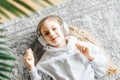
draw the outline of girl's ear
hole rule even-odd
[[[64,22],[62,24],[62,30],[64,35],[68,35],[69,33],[69,31],[68,24]]]

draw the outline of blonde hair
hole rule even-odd
[[[92,43],[98,46],[100,45],[96,43],[98,42],[96,41],[95,41],[91,35],[86,31],[79,28],[71,25],[70,27],[69,25],[69,32],[70,30],[69,35],[77,37],[79,40]],[[118,68],[114,65],[116,64],[113,64],[112,60],[111,62],[110,59],[108,59],[109,63],[109,67],[107,71],[107,72],[109,75],[114,74],[118,72]]]
[[[86,33],[88,32],[77,27],[70,25],[69,28],[69,34],[68,35],[74,36],[78,38],[79,40],[87,42],[90,42],[97,45],[95,40],[93,39],[89,33]]]

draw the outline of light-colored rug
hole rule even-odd
[[[14,53],[11,53],[12,55],[17,57],[17,62],[16,60],[13,64],[15,65],[14,73],[10,76],[12,76],[12,80],[30,80],[29,75],[25,66],[23,59],[22,60],[25,50],[29,47],[33,47],[35,44],[36,39],[35,30],[38,23],[41,18],[47,15],[51,14],[55,14],[60,16],[64,19],[70,24],[80,27],[83,29],[87,30],[97,41],[101,42],[106,52],[107,53],[111,55],[110,59],[120,68],[120,0],[66,0],[65,2],[56,6],[51,7],[41,11],[38,11],[39,15],[33,14],[30,15],[30,18],[26,18],[24,17],[12,20],[4,23],[0,25],[0,28],[4,27],[5,28],[9,31],[3,34],[7,34],[10,37],[8,41],[11,45],[10,48],[14,50]],[[106,77],[104,80],[120,80],[120,73]]]

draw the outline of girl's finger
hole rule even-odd
[[[31,50],[27,49],[25,53],[25,55],[30,56],[28,55],[32,56],[33,54],[33,52]]]
[[[76,47],[79,49],[82,47],[78,44],[76,44]]]
[[[82,50],[85,51],[86,51],[87,47],[83,46],[81,46]]]
[[[76,44],[76,46],[81,52],[82,50],[82,46],[78,44]]]
[[[27,59],[30,60],[33,58],[31,56],[27,56]]]

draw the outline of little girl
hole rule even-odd
[[[104,77],[107,73],[108,67],[108,62],[106,58],[104,53],[91,41],[87,42],[81,40],[74,36],[69,36],[69,34],[71,34],[68,27],[63,21],[60,17],[54,15],[50,15],[41,20],[37,28],[37,31],[38,39],[42,44],[44,47],[44,48],[46,51],[41,58],[35,67],[34,60],[34,58],[33,53],[31,49],[27,49],[24,58],[25,61],[28,66],[30,74],[31,74],[32,80],[93,80],[96,78],[100,79]],[[80,34],[79,36],[81,36]]]

